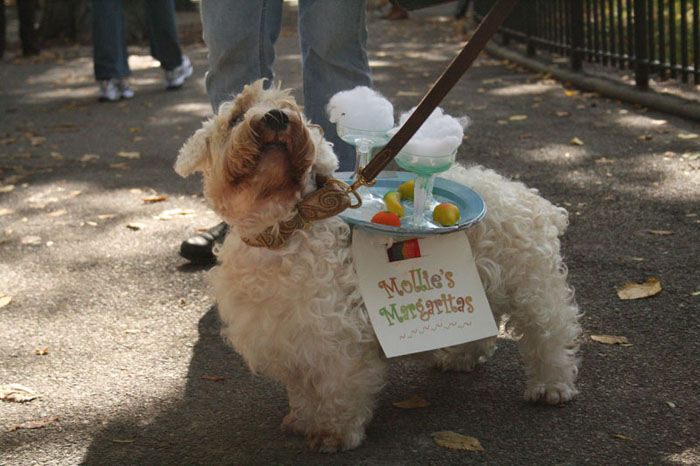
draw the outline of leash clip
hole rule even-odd
[[[357,174],[357,178],[351,186],[345,185],[347,189],[347,192],[353,194],[357,200],[357,204],[351,205],[348,207],[355,209],[361,207],[362,203],[361,195],[357,191],[361,186],[371,187],[376,184],[376,178],[369,181],[365,179],[365,178],[362,174],[364,167],[359,167]]]

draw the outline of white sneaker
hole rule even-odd
[[[117,84],[119,79],[114,78],[107,80],[98,80],[99,88],[99,101],[108,101],[112,102],[117,101],[121,98],[121,93]]]
[[[134,97],[134,93],[128,82],[125,78],[114,78],[107,80],[102,80],[98,81],[99,87],[99,100],[103,102],[109,101],[110,102],[114,102],[123,98],[126,99],[130,99]]]
[[[164,70],[165,78],[165,87],[168,89],[176,89],[182,86],[187,78],[193,74],[193,67],[188,57],[182,55],[182,64],[172,70]]]
[[[117,84],[119,90],[123,99],[130,99],[134,97],[134,93],[131,87],[128,82],[125,78],[120,78]]]

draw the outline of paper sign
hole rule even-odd
[[[353,244],[354,262],[359,279],[359,287],[377,337],[387,357],[392,357],[456,345],[497,335],[498,329],[493,317],[482,286],[468,240],[464,232],[460,232],[395,242],[391,247],[387,247],[387,237],[355,228],[353,232]]]

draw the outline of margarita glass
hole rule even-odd
[[[384,146],[390,140],[386,130],[372,130],[356,128],[351,127],[340,122],[336,122],[336,132],[341,139],[356,148],[356,159],[355,176],[357,176],[360,168],[367,166],[370,160],[373,149]],[[362,186],[356,190],[362,200],[362,208],[375,211],[384,210],[384,203],[382,199],[370,192],[368,186]]]
[[[451,152],[437,155],[436,154],[426,155],[413,153],[405,150],[400,151],[395,160],[400,167],[415,174],[414,188],[413,215],[410,223],[412,227],[427,228],[436,226],[428,220],[425,215],[426,210],[431,211],[435,202],[432,196],[432,189],[436,175],[437,174],[445,171],[451,167],[455,160],[457,148],[454,148]]]

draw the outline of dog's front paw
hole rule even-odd
[[[290,412],[283,418],[281,426],[282,431],[286,433],[300,435],[305,434],[306,430],[305,423],[301,420],[292,412]]]
[[[554,405],[564,403],[570,400],[579,393],[577,389],[571,385],[560,382],[559,383],[537,384],[529,387],[525,390],[524,397],[527,401],[534,402],[544,401],[549,404]]]
[[[319,433],[308,434],[307,439],[311,450],[323,453],[332,453],[343,450],[347,450],[355,448],[361,444],[364,438],[364,432],[354,432],[343,435],[338,433],[324,432],[317,432]]]
[[[338,434],[328,433],[317,433],[308,435],[307,438],[310,449],[313,451],[325,453],[333,453],[342,449],[342,440]]]

